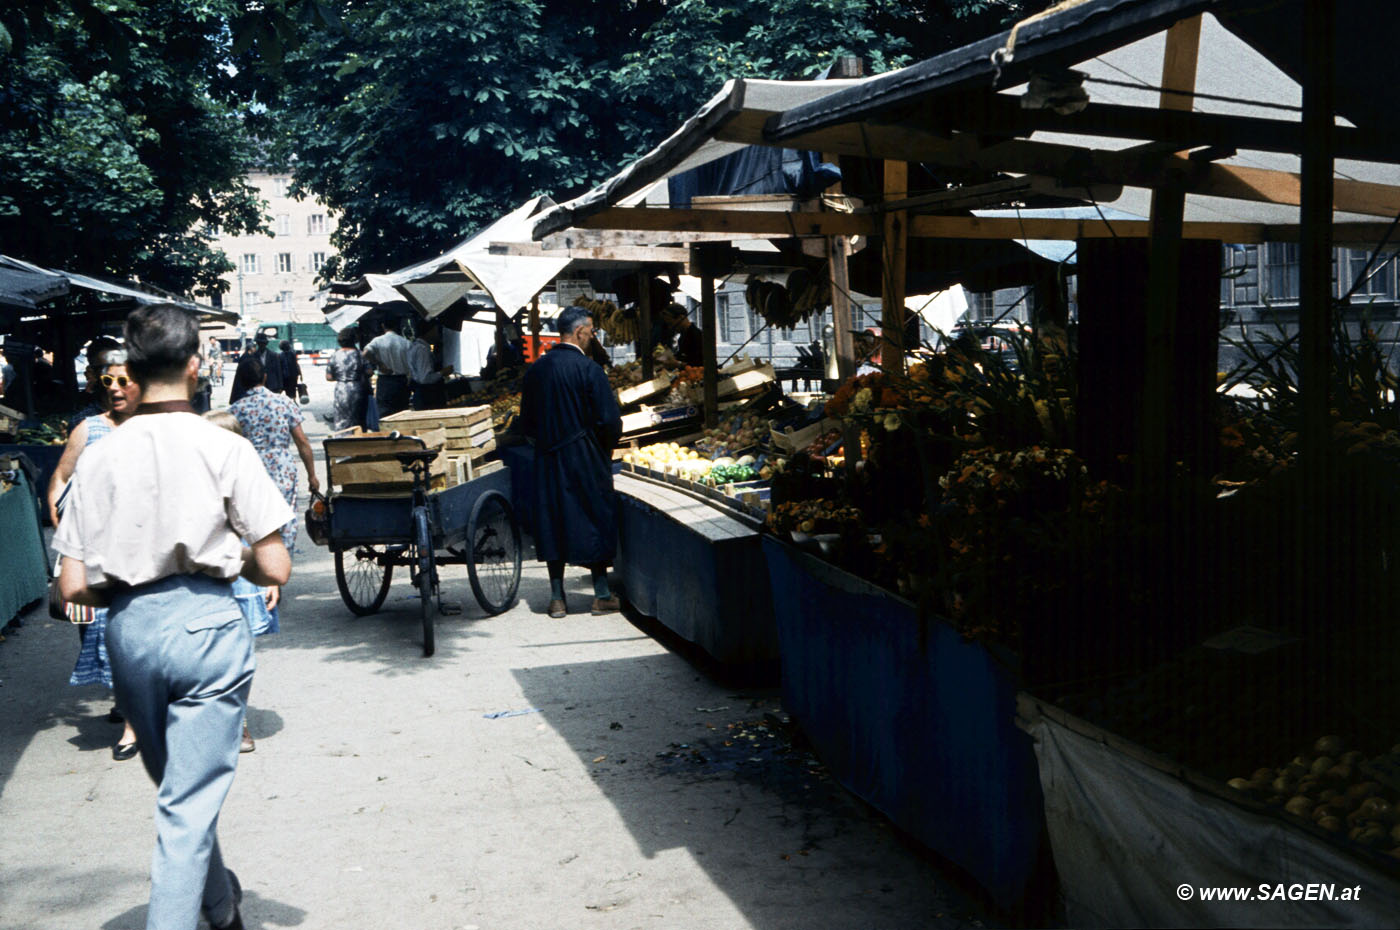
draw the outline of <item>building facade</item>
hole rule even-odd
[[[287,195],[292,181],[289,174],[258,173],[245,178],[266,202],[271,234],[257,235],[227,235],[217,230],[215,240],[235,265],[235,270],[223,277],[230,287],[219,299],[224,307],[239,310],[245,332],[262,323],[324,323],[322,308],[324,297],[318,293],[317,275],[332,253],[330,237],[335,228],[335,219],[324,205],[312,199],[297,200]]]

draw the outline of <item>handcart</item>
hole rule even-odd
[[[420,598],[425,657],[435,651],[434,616],[443,609],[437,566],[448,564],[466,564],[474,597],[488,616],[509,610],[517,600],[522,562],[521,534],[509,498],[509,471],[502,468],[447,488],[433,489],[432,464],[440,453],[418,437],[394,433],[387,437],[330,438],[324,441],[327,469],[326,517],[318,541],[334,552],[337,586],[347,607],[358,616],[370,615],[381,609],[396,566],[406,567]],[[381,484],[364,484],[365,476],[382,475]],[[357,482],[347,482],[345,476],[353,471]],[[411,479],[411,490],[403,489],[404,479]]]

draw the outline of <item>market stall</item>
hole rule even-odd
[[[0,560],[0,629],[28,606],[42,599],[46,595],[50,568],[42,534],[37,500],[28,478],[11,456],[0,454],[0,532],[5,538],[5,558]]]

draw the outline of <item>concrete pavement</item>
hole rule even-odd
[[[527,561],[519,607],[490,619],[474,604],[463,567],[445,568],[445,598],[462,603],[462,614],[438,619],[437,655],[423,659],[416,601],[405,578],[396,578],[381,614],[357,619],[339,601],[331,557],[303,537],[281,611],[282,633],[261,638],[249,720],[258,750],[243,757],[219,829],[226,856],[245,886],[244,919],[249,929],[350,927],[461,930],[496,928],[902,928],[980,926],[980,913],[928,860],[826,777],[817,761],[791,746],[781,725],[777,689],[727,686],[622,615],[551,620],[543,614],[549,590],[543,566]],[[155,793],[137,761],[114,763],[109,750],[120,728],[104,720],[110,701],[102,689],[66,686],[77,644],[73,630],[34,611],[0,651],[0,929],[143,928]],[[590,596],[583,572],[568,575],[571,607],[584,609]],[[328,410],[329,388],[309,364],[315,412]],[[314,439],[325,426],[307,422]]]

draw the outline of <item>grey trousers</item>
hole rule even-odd
[[[147,930],[195,930],[201,912],[217,926],[231,922],[239,893],[232,875],[223,864],[215,829],[222,804],[231,786],[239,755],[241,728],[254,671],[252,635],[235,602],[231,585],[202,576],[175,576],[118,593],[109,610],[107,640],[118,704],[136,732],[143,764],[158,788],[156,817],[157,843],[152,862]]]

